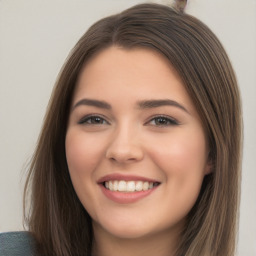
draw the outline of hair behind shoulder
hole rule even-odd
[[[218,256],[222,255],[233,256],[235,249],[239,201],[240,189],[241,112],[239,91],[234,73],[225,51],[216,36],[201,22],[192,16],[176,11],[166,6],[155,4],[141,4],[126,10],[122,13],[105,18],[94,24],[82,37],[72,51],[61,71],[52,95],[45,118],[44,123],[31,164],[26,184],[24,202],[31,188],[31,204],[26,219],[30,231],[34,233],[38,243],[38,250],[43,255],[90,255],[93,238],[90,218],[77,197],[71,182],[65,156],[65,138],[71,101],[78,76],[85,63],[95,54],[112,45],[117,45],[124,48],[145,47],[156,51],[166,57],[179,74],[201,117],[210,145],[210,156],[212,164],[212,173],[205,177],[199,198],[187,217],[187,221],[176,255],[197,256]]]

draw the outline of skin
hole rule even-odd
[[[200,119],[193,103],[185,89],[179,76],[166,59],[156,52],[146,49],[133,49],[129,50],[113,46],[97,54],[86,64],[79,77],[72,103],[66,137],[66,156],[73,185],[81,202],[92,218],[95,239],[94,248],[94,255],[134,255],[170,255],[174,254],[186,216],[194,204],[198,196],[204,176],[210,172],[210,166],[208,162],[208,148],[207,139]],[[132,203],[118,203],[107,198],[97,182],[102,177],[110,174],[137,175],[160,182],[155,190],[147,196]],[[142,100],[172,100],[171,105],[151,106],[141,105]],[[93,106],[82,99],[92,99],[106,102],[112,108],[104,108],[97,106]],[[92,114],[100,118],[87,118]]]

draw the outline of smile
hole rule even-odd
[[[111,180],[103,183],[104,187],[109,190],[112,191],[117,191],[126,193],[140,191],[146,191],[152,189],[156,186],[160,184],[156,182],[140,181],[129,181],[119,180],[121,181],[115,180]]]
[[[124,175],[117,173],[113,174],[109,174],[104,176],[100,178],[97,182],[102,192],[107,198],[116,203],[120,204],[124,204],[135,203],[135,202],[151,195],[161,184],[161,182],[154,179],[149,178],[135,175]]]

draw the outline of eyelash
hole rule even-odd
[[[88,115],[90,116],[86,116],[81,119],[78,123],[78,124],[91,125],[96,125],[109,124],[109,122],[105,120],[106,119],[98,115]],[[101,122],[99,123],[92,123],[93,121],[92,122],[93,118],[95,122],[96,119],[99,119],[97,120]],[[104,122],[106,123],[101,123]]]
[[[147,120],[146,125],[149,125],[161,127],[174,126],[179,125],[179,122],[176,120],[170,117],[162,115],[159,115],[152,118],[148,121]],[[105,118],[98,115],[90,115],[82,118],[78,123],[78,124],[89,125],[103,125],[107,124],[108,125],[110,124]],[[154,124],[151,123],[154,121]],[[96,123],[92,123],[95,122],[96,120]],[[158,121],[158,125],[157,123]]]
[[[146,124],[148,124],[152,123],[153,120],[154,122],[153,126],[164,127],[170,126],[174,126],[179,125],[179,122],[173,118],[167,116],[161,115],[157,115],[159,116],[156,116],[150,119]],[[160,122],[165,122],[161,124],[156,124],[156,122]],[[157,119],[158,121],[156,121]]]

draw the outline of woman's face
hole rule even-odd
[[[186,216],[194,204],[198,196],[204,176],[209,172],[207,140],[198,114],[178,75],[165,58],[155,52],[145,49],[136,49],[128,50],[116,47],[110,47],[94,57],[86,64],[79,77],[72,104],[66,137],[66,156],[70,174],[74,188],[81,202],[93,220],[94,234],[104,232],[112,236],[123,238],[136,238],[156,235],[163,232],[169,235],[180,230]]]

